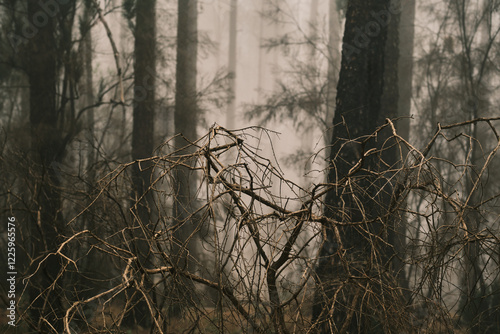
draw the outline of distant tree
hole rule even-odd
[[[175,141],[176,149],[183,153],[189,153],[183,151],[193,142],[197,139],[197,126],[199,119],[199,114],[197,104],[197,43],[198,39],[197,34],[197,0],[178,1],[177,56],[176,71],[175,118],[174,116],[175,132],[182,135]],[[196,182],[189,177],[189,171],[185,169],[179,169],[176,174],[175,187],[176,198],[174,208],[174,216],[180,220],[184,220],[188,208],[193,204],[193,199],[196,193]]]
[[[197,22],[198,10],[198,0],[178,0],[177,48],[176,75],[175,110],[174,119],[176,136],[173,149],[179,154],[189,154],[195,151],[194,143],[197,139],[197,127],[200,115],[197,102],[197,64],[198,30]],[[193,158],[190,162],[191,166],[177,165],[174,170],[173,189],[174,193],[173,204],[173,224],[179,224],[175,231],[176,242],[172,246],[172,253],[174,257],[175,265],[182,267],[188,266],[193,271],[196,265],[194,260],[201,252],[198,238],[191,236],[197,229],[196,217],[192,215],[196,206],[197,188],[197,180],[191,169],[195,162]],[[188,293],[192,288],[183,287],[182,294]],[[174,308],[174,312],[178,312],[178,304]],[[186,280],[184,284],[190,284]]]
[[[332,131],[331,123],[334,116],[336,91],[340,62],[341,11],[336,0],[331,0],[327,2],[315,1],[297,4],[297,9],[308,9],[308,19],[304,20],[302,15],[298,16],[287,1],[279,0],[263,1],[261,13],[261,21],[266,24],[265,35],[261,33],[261,60],[265,52],[274,58],[270,67],[274,73],[279,73],[273,83],[274,87],[266,90],[259,87],[259,101],[245,114],[250,118],[256,118],[266,125],[273,121],[291,121],[301,138],[299,150],[290,153],[287,158],[299,163],[293,164],[300,167],[300,174],[308,175],[313,165],[328,160]],[[311,179],[306,176],[300,183],[306,188],[310,186]],[[259,73],[259,85],[262,86],[263,68],[261,63]],[[321,148],[321,154],[315,155],[312,147]],[[314,136],[319,133],[323,134],[320,141]]]
[[[433,16],[439,24],[439,31],[419,37],[432,40],[417,59],[416,82],[416,93],[419,116],[417,125],[420,133],[426,132],[438,123],[445,124],[467,121],[496,115],[494,111],[498,106],[498,102],[491,94],[498,86],[498,43],[500,28],[498,24],[500,5],[497,1],[479,1],[475,2],[456,0],[423,8],[426,13]],[[462,221],[465,229],[469,235],[476,235],[495,226],[496,218],[491,215],[489,205],[483,206],[486,198],[498,189],[497,178],[492,176],[495,167],[483,170],[487,157],[486,152],[497,144],[487,138],[491,128],[486,124],[478,122],[462,127],[462,133],[468,138],[452,146],[444,139],[436,145],[435,152],[442,155],[448,160],[453,160],[460,156],[469,168],[465,169],[448,166],[444,163],[436,162],[436,167],[444,177],[443,184],[460,194],[459,198],[467,205],[458,216]],[[461,250],[459,274],[455,278],[459,280],[459,311],[456,318],[471,332],[493,333],[498,331],[499,312],[496,300],[498,296],[498,268],[491,269],[489,264],[496,255],[491,254],[489,247],[479,242],[467,240]],[[441,226],[445,226],[458,217],[449,214],[436,222]],[[433,298],[442,293],[440,289],[432,288],[429,294]],[[497,278],[491,282],[492,275]]]
[[[82,82],[80,90],[82,97],[82,108],[93,106],[95,102],[95,98],[93,82],[94,78],[93,71],[93,42],[91,29],[94,10],[93,9],[93,5],[91,0],[84,0],[84,11],[81,18],[80,25],[80,34],[83,40],[81,44],[82,56]],[[93,184],[95,180],[96,171],[95,170],[96,153],[95,146],[95,117],[94,108],[90,107],[86,114],[86,122],[85,126],[87,143],[87,172],[88,178],[87,182],[90,194],[93,190]]]
[[[233,129],[235,124],[236,110],[236,82],[237,54],[237,27],[238,5],[238,0],[231,0],[230,7],[229,36],[228,69],[229,80],[228,101],[227,111],[226,118],[226,127],[229,129]]]

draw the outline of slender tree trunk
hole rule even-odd
[[[482,63],[486,64],[492,55],[488,52],[491,35],[487,17],[492,10],[490,1],[484,0],[479,2],[482,13],[472,13],[476,15],[482,15],[479,30],[475,35],[467,35],[467,28],[461,29],[462,40],[471,40],[470,45],[462,45],[463,61],[469,60],[463,67],[462,77],[467,98],[464,107],[465,118],[470,120],[485,116],[484,111],[489,109],[489,98],[490,75],[487,70],[483,71],[478,70]],[[491,310],[487,300],[487,291],[482,260],[481,242],[468,239],[464,248],[464,253],[462,277],[461,302],[462,306],[461,310],[463,318],[468,325],[471,332],[485,333],[490,331],[495,333],[497,329],[491,327],[487,315]],[[482,124],[470,124],[468,133],[472,139],[468,143],[464,155],[470,157],[470,165],[465,182],[464,197],[467,207],[461,213],[466,224],[468,235],[472,237],[478,234],[484,225],[485,219],[477,207],[482,200],[482,192],[485,187],[482,180],[477,176],[484,162],[483,150],[488,146],[484,134],[488,131],[487,127],[481,128]],[[477,24],[466,22],[468,13],[466,8],[459,6],[457,1],[456,8],[459,26],[465,27],[469,24]],[[472,47],[482,51],[480,61],[474,62]],[[474,188],[477,182],[479,187]]]
[[[266,62],[265,59],[266,52],[263,47],[264,42],[265,38],[264,32],[270,30],[265,28],[265,20],[264,13],[266,4],[266,0],[261,0],[261,4],[260,8],[261,12],[259,16],[259,50],[258,73],[257,86],[258,100],[259,105],[263,102],[264,96],[263,92],[265,69]]]
[[[144,0],[137,3],[136,12],[135,49],[135,55],[134,72],[135,76],[134,83],[133,120],[132,147],[132,159],[137,160],[147,158],[152,155],[154,147],[154,131],[155,91],[156,61],[156,43],[155,8],[156,0]],[[150,186],[152,170],[144,163],[134,164],[134,190],[137,196],[142,196]],[[149,214],[147,210],[141,212],[140,218],[145,219],[144,224],[148,224]]]
[[[175,145],[180,154],[186,154],[194,152],[195,148],[190,144],[197,139],[198,110],[197,103],[197,0],[179,0],[178,5],[178,26],[177,51],[176,84],[175,107],[175,132],[181,135],[176,139]],[[174,216],[177,221],[184,221],[190,213],[194,205],[196,194],[196,182],[195,175],[191,173],[189,168],[178,166],[175,172],[175,191],[176,197],[174,203]],[[186,238],[191,232],[188,222],[182,227],[186,229]]]
[[[229,80],[228,103],[226,117],[226,127],[229,129],[234,129],[235,125],[236,109],[236,92],[237,58],[237,30],[238,0],[231,0],[230,7],[229,39],[228,70]]]
[[[481,246],[479,242],[475,241],[467,240],[464,249],[464,269],[462,273],[462,279],[461,300],[463,307],[464,319],[470,327],[469,329],[474,332],[484,332],[483,323],[486,319],[481,319],[482,313],[488,311],[488,303],[484,301],[486,294],[486,285],[484,281],[481,260]],[[475,182],[482,183],[477,177],[478,169],[481,164],[482,157],[479,145],[476,141],[478,138],[477,124],[472,124],[470,128],[470,137],[476,139],[471,141],[466,154],[470,154],[470,161],[471,169],[465,183],[465,197],[470,196],[467,205],[469,207],[475,208],[481,200],[479,190],[473,190]],[[471,237],[478,234],[484,219],[481,214],[477,209],[463,210],[462,214],[467,227],[467,231]],[[479,99],[471,100],[470,120],[478,117],[478,113]]]
[[[490,307],[485,299],[487,295],[485,279],[483,276],[483,265],[481,259],[481,245],[479,241],[467,240],[464,249],[464,269],[462,273],[462,282],[463,284],[461,300],[463,304],[464,319],[469,324],[471,332],[485,332],[487,324],[486,313]],[[465,155],[470,156],[470,168],[466,177],[464,193],[464,202],[468,200],[467,204],[467,208],[474,208],[464,210],[462,213],[467,229],[468,234],[472,237],[478,234],[483,226],[485,219],[481,213],[477,208],[481,202],[481,190],[485,187],[482,180],[478,176],[480,169],[484,162],[484,158],[482,154],[484,148],[488,145],[484,140],[484,136],[479,129],[480,124],[471,124],[469,128],[469,136],[474,139],[469,142]],[[472,120],[483,116],[481,110],[488,110],[488,97],[483,86],[486,82],[488,78],[480,78],[478,82],[470,82],[473,91],[467,102],[466,107],[467,119]],[[479,183],[478,188],[475,189],[475,183]]]
[[[259,20],[259,37],[260,47],[258,57],[259,57],[258,66],[258,86],[257,88],[258,92],[257,102],[260,104],[264,103],[267,92],[271,90],[275,85],[275,77],[273,72],[278,62],[278,50],[270,49],[263,47],[268,43],[268,39],[277,37],[280,33],[280,28],[278,24],[268,19],[265,14],[268,11],[272,9],[271,2],[268,0],[261,0],[260,5],[260,10],[261,14]],[[283,0],[278,0],[278,4]]]
[[[83,107],[92,106],[95,102],[93,86],[93,67],[92,34],[90,29],[91,19],[91,6],[90,1],[85,1],[86,6],[84,12],[84,23],[88,29],[83,37],[82,45],[83,53],[84,82],[83,89]],[[94,108],[91,108],[86,111],[86,132],[88,145],[87,160],[87,172],[89,185],[93,184],[95,180],[95,161],[94,128],[95,119],[94,118]],[[92,193],[91,185],[88,190]]]
[[[85,167],[85,177],[84,181],[86,185],[86,202],[89,206],[93,197],[96,186],[96,176],[95,165],[96,153],[94,139],[94,108],[89,107],[94,104],[92,56],[93,56],[92,45],[91,23],[93,10],[91,1],[84,1],[84,12],[81,18],[80,29],[82,40],[79,46],[79,52],[81,56],[82,72],[82,79],[79,83],[79,87],[80,97],[77,101],[77,109],[89,108],[85,111],[83,126],[84,144],[82,152],[75,152],[80,156],[81,162]],[[78,272],[71,271],[65,276],[66,284],[73,286],[73,290],[77,292],[71,302],[86,299],[96,294],[102,286],[99,286],[96,282],[103,280],[102,272],[94,265],[103,259],[95,256],[96,254],[92,251],[91,238],[88,237],[82,242],[81,247],[76,247],[72,250],[73,254],[71,258],[79,259],[78,264],[79,269]],[[86,212],[82,215],[81,225],[75,226],[78,230],[85,230],[94,231],[94,225],[93,212]],[[81,329],[88,328],[87,320],[83,314],[77,313],[72,322]],[[99,277],[95,274],[99,272]]]
[[[178,135],[175,142],[175,151],[179,154],[189,154],[195,152],[195,147],[190,144],[197,139],[197,127],[199,115],[197,104],[197,13],[197,0],[178,0],[177,56],[176,77],[175,112],[175,130]],[[197,218],[190,216],[197,206],[196,202],[197,182],[195,175],[190,167],[177,165],[174,170],[174,183],[173,224],[179,226],[174,233],[175,244],[172,245],[172,252],[175,266],[192,271],[196,271],[195,259],[199,259],[201,252],[198,235],[192,235],[198,226]],[[191,282],[183,281],[183,287],[176,291],[179,295],[175,297],[185,301],[192,300],[193,286]],[[175,304],[172,310],[174,314],[180,312],[183,305]],[[194,159],[188,163],[194,164]]]
[[[141,0],[136,3],[136,15],[134,76],[133,126],[132,139],[132,159],[137,163],[133,165],[132,176],[133,183],[132,208],[136,214],[132,217],[132,231],[133,241],[132,245],[140,266],[151,267],[151,250],[148,240],[153,232],[154,221],[152,194],[149,188],[151,184],[152,172],[152,164],[138,161],[152,156],[154,145],[154,122],[155,100],[156,54],[156,29],[155,10],[156,0]],[[147,328],[151,326],[151,314],[147,304],[140,293],[135,293],[142,299],[134,301],[135,307],[124,319],[124,324],[130,326],[137,324]],[[147,276],[141,289],[148,291],[153,287]]]

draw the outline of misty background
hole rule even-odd
[[[6,218],[15,217],[15,251],[2,252],[2,264],[15,256],[16,282],[14,293],[7,280],[9,270],[2,270],[0,327],[7,333],[437,333],[497,333],[500,327],[499,159],[498,110],[500,1],[324,0],[81,0],[0,1],[0,195],[2,250],[14,243]],[[8,317],[11,299],[16,303],[15,321]]]

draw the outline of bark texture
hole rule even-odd
[[[132,194],[132,210],[135,214],[132,217],[133,250],[137,257],[139,265],[143,267],[148,267],[152,265],[150,258],[151,246],[147,240],[154,229],[154,210],[152,194],[149,190],[152,180],[152,166],[148,163],[139,161],[152,156],[154,147],[155,84],[156,70],[156,28],[155,11],[156,0],[137,0],[136,9],[135,41],[134,54],[134,90],[133,113],[132,148],[132,159],[137,163],[133,165],[132,174],[133,189]],[[151,314],[146,302],[137,291],[133,296],[140,296],[140,300],[134,300],[134,306],[124,319],[124,324],[131,327],[137,324],[147,329],[151,324]],[[146,277],[143,288],[148,291],[152,288],[152,282]]]
[[[377,173],[385,170],[394,163],[393,153],[386,148],[391,144],[376,136],[371,136],[387,117],[392,117],[397,107],[387,111],[382,108],[386,52],[387,28],[394,16],[391,12],[390,1],[371,1],[351,0],[348,5],[343,43],[342,58],[333,124],[328,182],[336,184],[336,188],[328,193],[325,200],[325,215],[341,223],[337,227],[339,233],[337,237],[331,224],[324,224],[326,239],[321,252],[317,270],[318,286],[312,319],[318,321],[321,333],[342,332],[357,333],[374,332],[386,325],[375,313],[368,310],[363,297],[370,281],[369,277],[379,279],[385,275],[383,271],[391,250],[382,240],[387,240],[390,223],[386,214],[391,194],[391,185],[387,180],[377,179]],[[379,149],[381,153],[365,155],[371,149]],[[397,79],[397,71],[392,76],[391,80]]]

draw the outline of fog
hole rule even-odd
[[[321,0],[134,0],[38,1],[12,0],[0,2],[0,206],[4,223],[0,228],[3,257],[0,330],[7,333],[359,333],[497,333],[500,326],[500,273],[498,151],[500,146],[498,110],[500,6],[499,1]]]

